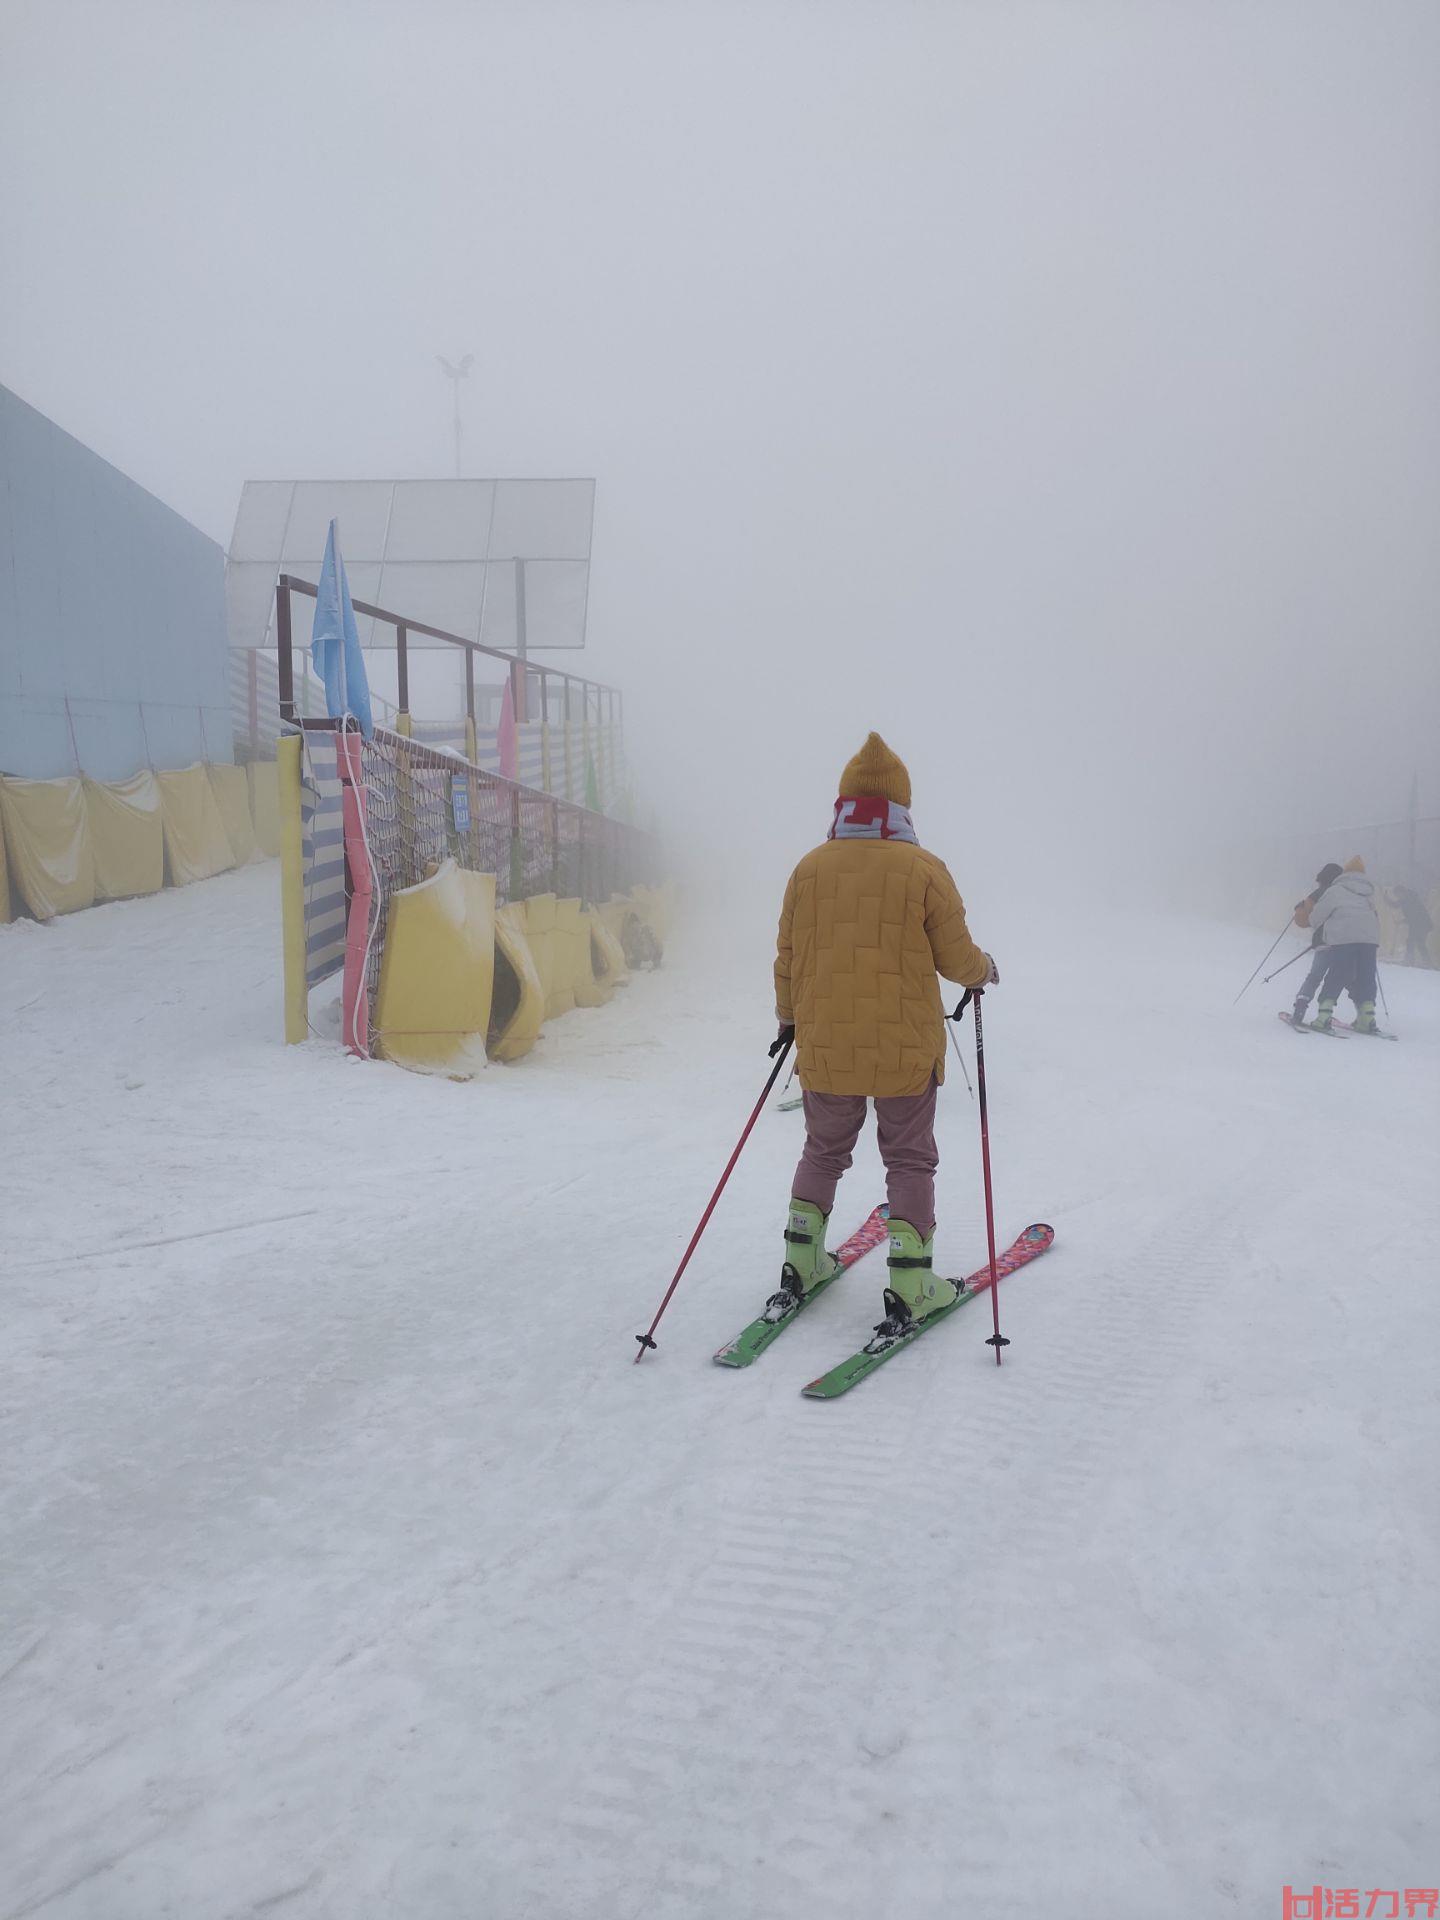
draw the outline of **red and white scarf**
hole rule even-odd
[[[908,809],[881,797],[841,797],[835,803],[833,820],[827,839],[863,838],[902,841],[918,845],[918,838]]]

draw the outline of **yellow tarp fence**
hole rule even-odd
[[[256,845],[265,857],[276,857],[281,851],[281,820],[278,775],[276,762],[251,762],[248,768],[249,798]]]
[[[125,781],[110,783],[84,782],[87,823],[93,853],[97,899],[116,900],[155,893],[163,887],[165,863],[160,791],[154,773],[147,768]]]
[[[204,765],[158,773],[146,768],[125,780],[103,783],[75,776],[52,780],[0,777],[0,925],[22,908],[43,921],[96,903],[153,894],[166,883],[187,884],[251,860],[257,850],[269,856],[279,852],[282,828],[276,764],[264,761],[250,766]]]
[[[247,865],[254,858],[256,842],[250,807],[248,778],[244,766],[213,764],[208,767],[209,780],[225,833],[236,865]]]
[[[42,922],[92,905],[95,899],[95,867],[82,783],[78,777],[42,781],[7,777],[0,781],[0,809],[14,889],[29,912]]]
[[[235,859],[204,764],[197,764],[182,770],[159,772],[156,776],[161,793],[165,848],[171,884],[182,885],[209,878],[234,866]]]

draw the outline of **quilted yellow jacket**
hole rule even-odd
[[[962,901],[944,862],[918,846],[899,840],[855,838],[830,840],[805,856],[788,882],[780,921],[775,976],[778,1016],[796,1026],[799,1077],[806,1090],[883,1097],[917,1094],[944,1075],[946,1041],[937,972],[965,987],[981,984],[988,974],[987,958],[969,935]]]

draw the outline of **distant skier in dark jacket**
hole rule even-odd
[[[1319,935],[1329,963],[1321,990],[1315,1026],[1323,1031],[1331,1028],[1339,993],[1348,992],[1356,1008],[1355,1032],[1376,1033],[1375,1005],[1380,925],[1374,901],[1375,887],[1363,871],[1363,862],[1356,858],[1324,891],[1309,913],[1310,927]]]
[[[1434,922],[1421,896],[1411,887],[1396,884],[1390,891],[1391,904],[1401,913],[1405,923],[1407,937],[1405,964],[1428,967],[1433,964],[1429,955],[1428,945]]]
[[[1296,995],[1290,1023],[1297,1028],[1304,1025],[1310,1003],[1323,984],[1331,959],[1322,947],[1319,933],[1312,930],[1312,945],[1315,955],[1303,984]],[[1311,930],[1311,913],[1324,892],[1344,871],[1340,864],[1331,862],[1322,867],[1316,876],[1317,886],[1294,910],[1294,924],[1301,929]]]

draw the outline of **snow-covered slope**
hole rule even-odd
[[[771,1287],[800,1116],[767,1113],[644,1365],[630,1356],[766,1071],[769,995],[762,959],[738,987],[695,933],[610,1007],[560,1022],[534,1059],[462,1086],[345,1060],[330,1042],[281,1048],[275,873],[260,867],[158,899],[0,932],[0,1072],[5,1230],[0,1599],[0,1920],[220,1920],[279,1912],[298,1920],[715,1920],[824,1914],[847,1920],[1278,1915],[1282,1886],[1436,1884],[1436,1163],[1440,980],[1386,970],[1398,1046],[1292,1036],[1262,988],[1228,1008],[1261,943],[1234,929],[1138,921],[1092,946],[1010,931],[987,1021],[1000,1234],[1049,1219],[1055,1251],[1004,1286],[1005,1368],[963,1315],[837,1404],[804,1401],[797,1389],[869,1331],[883,1275],[873,1256],[746,1373],[708,1364]],[[957,1075],[943,1094],[940,1254],[950,1271],[977,1265],[982,1245],[974,1109]],[[868,1145],[838,1204],[845,1229],[881,1195]]]

